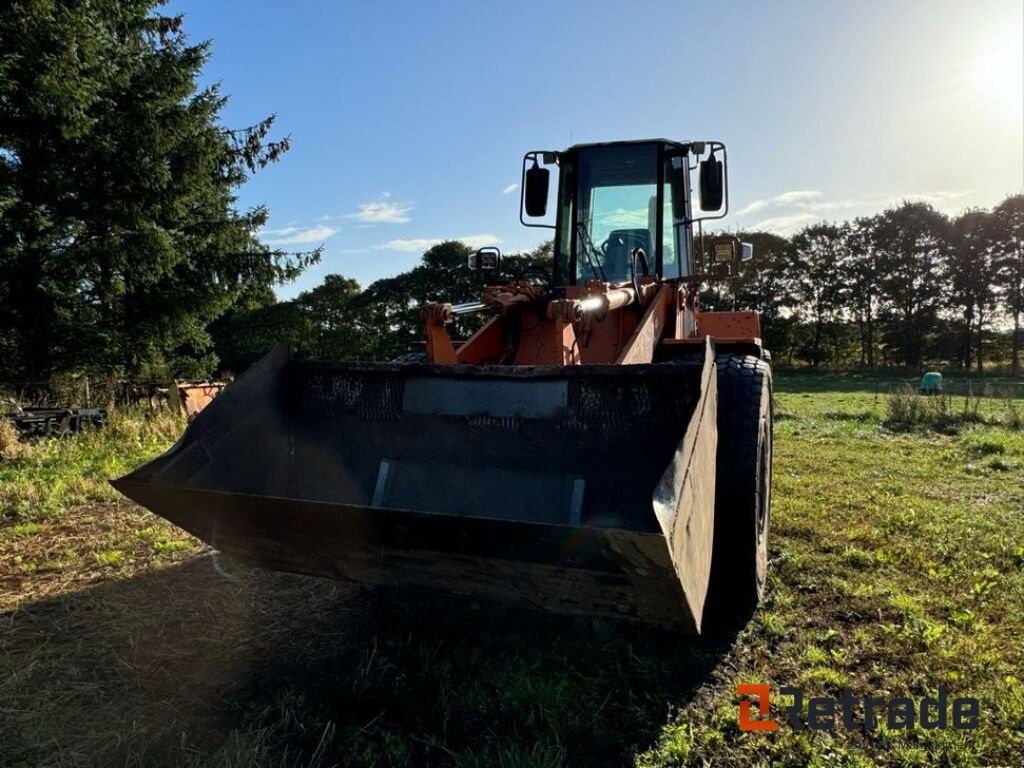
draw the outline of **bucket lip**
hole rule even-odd
[[[417,581],[401,563],[417,569],[421,585],[432,590],[473,593],[473,568],[486,567],[489,574],[478,593],[509,601],[548,594],[541,608],[554,613],[572,613],[565,598],[587,606],[585,613],[619,618],[689,632],[695,631],[672,561],[669,544],[660,532],[474,517],[353,505],[193,488],[172,484],[121,478],[114,484],[131,498],[220,551],[263,568],[381,584],[381,574],[393,573],[392,583],[416,587]],[[609,600],[615,594],[628,594],[624,602]],[[634,612],[621,612],[625,604],[636,606]],[[295,506],[282,515],[281,503]],[[347,507],[357,514],[337,514]],[[371,579],[358,579],[357,572]]]
[[[699,366],[685,366],[668,363],[651,363],[624,365],[599,364],[564,366],[485,365],[416,363],[412,364],[378,362],[301,360],[291,359],[286,366],[293,371],[344,373],[391,374],[456,378],[545,379],[565,379],[602,377],[625,378],[665,377],[694,379],[702,371]]]
[[[592,526],[522,520],[512,520],[500,517],[478,516],[467,516],[434,511],[414,510],[401,507],[381,507],[324,500],[296,498],[269,494],[257,494],[213,489],[138,477],[136,471],[108,481],[119,492],[142,504],[133,494],[133,490],[165,490],[173,492],[204,495],[229,500],[245,501],[255,499],[265,502],[297,503],[318,507],[362,512],[369,511],[386,515],[409,515],[438,518],[492,522],[538,529],[557,529],[567,531],[584,530],[643,537],[654,537],[664,540],[664,534],[658,531],[646,531],[614,526]]]

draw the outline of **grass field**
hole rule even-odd
[[[775,480],[769,594],[750,625],[728,643],[714,645],[632,627],[549,617],[450,600],[410,601],[391,593],[358,591],[348,585],[240,569],[145,511],[117,499],[105,481],[168,446],[181,427],[170,418],[119,417],[104,432],[26,446],[0,441],[0,765],[353,766],[423,765],[480,766],[708,765],[923,766],[1022,765],[1024,758],[1024,432],[1020,428],[1024,389],[1004,383],[970,386],[981,399],[889,397],[898,383],[865,377],[786,374],[777,376]],[[835,695],[846,686],[859,696],[928,696],[944,683],[952,695],[981,699],[978,730],[797,731],[784,724],[773,734],[739,732],[735,684],[801,685],[808,695]]]

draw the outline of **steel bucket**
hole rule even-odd
[[[230,556],[262,567],[371,584],[430,588],[530,606],[554,612],[619,618],[699,633],[709,575],[713,528],[717,394],[713,351],[710,341],[694,364],[552,367],[484,367],[311,362],[292,359],[286,346],[277,347],[200,412],[177,443],[162,456],[112,483],[119,491]]]

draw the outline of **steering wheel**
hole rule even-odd
[[[649,266],[647,256],[642,247],[636,247],[631,250],[630,259],[631,274],[634,291],[638,301],[640,294],[640,284],[637,272],[637,263],[640,262],[645,277],[649,275]]]

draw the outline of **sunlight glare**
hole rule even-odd
[[[1021,43],[1009,44],[1004,43],[999,46],[990,46],[976,58],[968,64],[964,73],[966,84],[975,97],[986,104],[988,111],[992,116],[1005,119],[1020,119],[1024,101],[1024,47]]]

